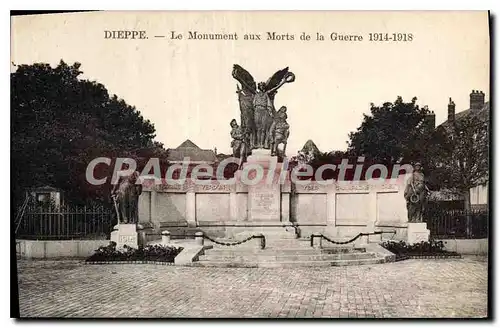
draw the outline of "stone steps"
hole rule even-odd
[[[366,248],[360,247],[347,247],[344,246],[340,247],[329,247],[321,248],[321,252],[324,253],[328,254],[347,253],[361,253],[366,252]]]
[[[242,267],[249,268],[253,267],[266,268],[281,268],[304,267],[317,267],[340,266],[358,265],[373,264],[377,264],[386,262],[386,259],[382,257],[376,257],[376,258],[349,260],[341,260],[329,261],[325,260],[311,261],[277,261],[267,262],[247,261],[243,262],[221,261],[201,261],[192,263],[194,266],[211,267]]]
[[[228,255],[257,254],[269,255],[284,254],[284,255],[288,254],[292,255],[297,254],[310,254],[315,251],[311,248],[296,248],[287,248],[283,249],[279,248],[267,248],[267,247],[263,250],[256,246],[252,247],[242,247],[236,246],[232,247],[215,247],[207,251],[207,253],[213,254]]]
[[[283,254],[275,255],[254,253],[256,254],[222,254],[209,252],[208,255],[203,255],[199,257],[199,261],[212,261],[216,262],[221,261],[242,262],[247,261],[267,262],[274,261],[278,262],[297,261],[334,261],[364,259],[376,258],[377,254],[369,252],[357,254],[359,253],[333,254],[314,253],[306,254]]]
[[[285,248],[272,246],[268,247],[267,245],[265,249],[261,249],[255,245],[251,245],[245,246],[244,245],[230,246],[212,245],[214,246],[210,251],[211,253],[228,254],[236,254],[236,255],[244,253],[251,254],[267,254],[271,255],[282,254],[310,254],[312,253],[317,254],[321,253],[326,254],[334,254],[357,253],[362,253],[366,252],[366,248],[352,248],[354,247],[347,248],[343,247],[333,248],[329,248],[317,249],[311,248],[309,244],[306,246],[302,246],[287,247]]]
[[[310,241],[308,240],[300,241],[284,240],[280,241],[276,240],[266,240],[265,247],[267,249],[286,249],[307,248],[311,248]],[[240,249],[259,249],[261,241],[260,239],[253,239],[249,241],[242,244],[231,246],[220,245],[209,241],[204,242],[208,245],[213,245],[214,248],[219,249],[225,249],[229,248]],[[217,239],[218,242],[225,242],[232,243],[235,241],[226,241]]]
[[[273,248],[283,248],[304,247],[311,247],[310,242],[310,240],[305,240],[289,239],[277,240],[273,239],[267,240],[266,238],[266,247]]]
[[[266,249],[260,249],[256,239],[243,244],[235,246],[212,245],[215,247],[205,250],[205,255],[200,255],[198,261],[192,263],[193,265],[207,267],[211,266],[218,267],[264,267],[268,268],[297,267],[314,267],[337,266],[372,264],[383,263],[387,261],[386,255],[381,253],[376,249],[359,246],[349,245],[331,245],[321,249],[311,247],[309,238],[282,239],[278,238],[269,238],[266,242]],[[231,242],[234,240],[226,239],[221,239],[217,241]]]

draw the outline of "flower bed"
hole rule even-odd
[[[116,243],[112,242],[107,246],[99,247],[91,256],[86,259],[87,263],[121,262],[138,263],[148,263],[152,262],[173,263],[176,256],[182,251],[183,247],[175,247],[156,245],[148,245],[144,247],[140,247],[137,249],[126,246],[124,246],[124,250],[116,250]]]
[[[461,258],[460,254],[453,252],[446,251],[444,248],[444,245],[442,241],[436,241],[422,242],[410,245],[403,241],[386,241],[381,244],[381,246],[396,255],[396,261],[398,261],[410,258],[424,259],[447,258]]]

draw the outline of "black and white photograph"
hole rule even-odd
[[[11,301],[20,319],[89,318],[391,319],[489,319],[490,314],[491,196],[490,11],[90,11],[10,15],[10,225],[12,253]]]

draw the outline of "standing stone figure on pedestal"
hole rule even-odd
[[[128,176],[120,176],[117,184],[115,184],[111,192],[111,196],[115,204],[117,210],[118,220],[119,223],[128,224],[137,224],[139,220],[138,213],[138,208],[139,196],[142,192],[142,183],[136,183],[139,177],[139,172],[136,171]]]
[[[240,158],[240,167],[246,159],[247,149],[247,137],[244,130],[240,127],[238,125],[235,119],[230,122],[231,130],[231,136],[233,139],[231,143],[231,147],[233,151],[233,157]]]
[[[271,126],[269,133],[271,140],[271,155],[276,156],[278,155],[278,145],[283,143],[283,157],[286,153],[287,140],[289,136],[289,124],[286,122],[287,118],[287,112],[286,114],[287,108],[283,105],[278,111],[275,116],[273,123]]]
[[[415,163],[412,174],[407,183],[404,194],[406,201],[408,213],[408,219],[410,223],[419,223],[423,222],[423,214],[425,207],[428,189],[425,184],[424,175],[422,171],[422,167],[420,163]]]

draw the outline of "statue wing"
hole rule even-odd
[[[266,87],[265,90],[267,91],[272,89],[284,83],[283,81],[288,74],[289,76],[289,68],[287,67],[283,69],[278,71],[271,76],[266,83]]]
[[[253,77],[249,72],[239,65],[235,64],[233,67],[232,75],[242,86],[242,88],[245,93],[249,93],[254,94],[256,93],[256,83]]]

